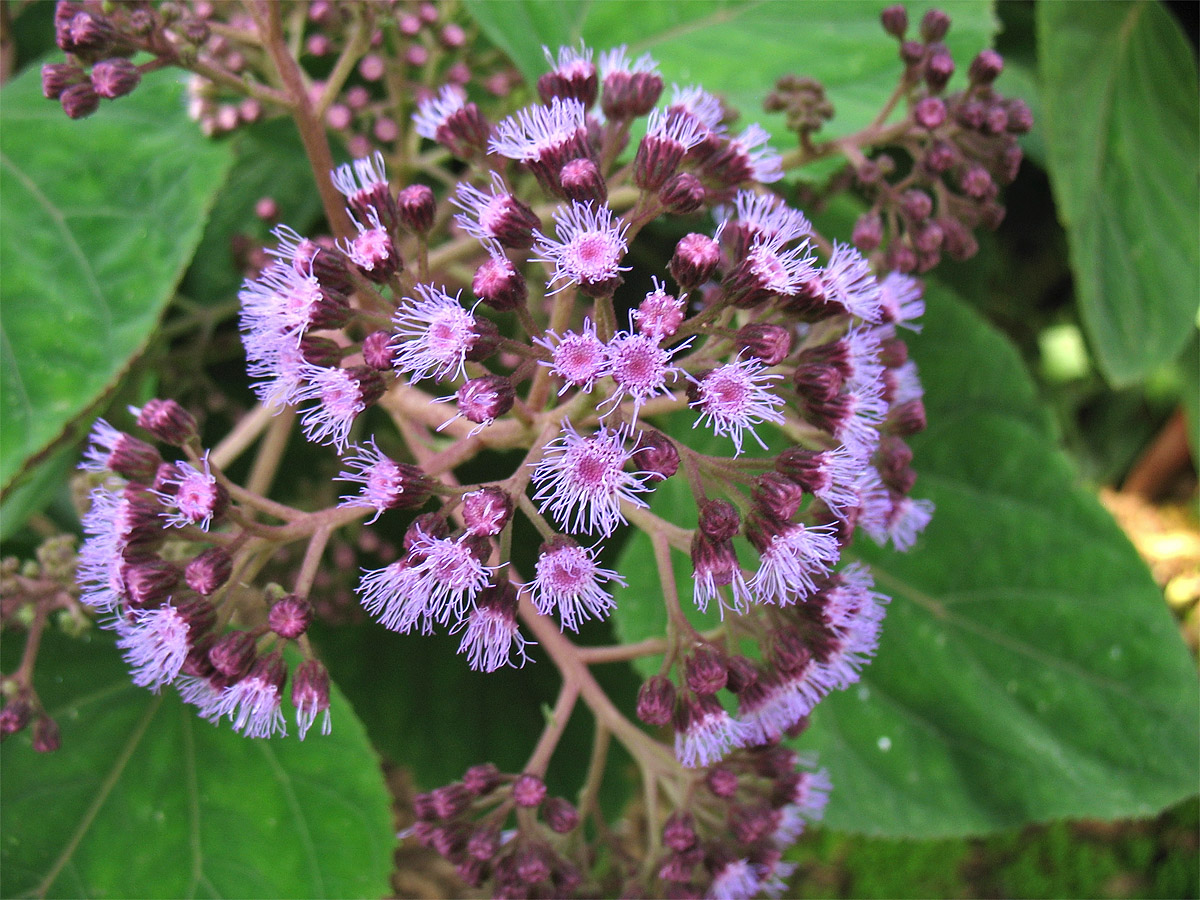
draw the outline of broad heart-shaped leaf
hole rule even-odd
[[[1049,423],[1015,350],[962,303],[930,289],[924,333],[906,338],[925,382],[930,429],[912,440],[918,477],[915,495],[932,498],[938,509],[916,549],[901,555],[858,540],[849,554],[871,562],[880,590],[892,596],[879,652],[858,685],[823,700],[798,748],[818,751],[835,784],[825,820],[833,828],[896,837],[933,837],[970,834],[1060,817],[1116,818],[1151,814],[1196,790],[1198,693],[1195,669],[1157,589],[1131,546],[1093,496],[1078,486],[1066,457],[1054,447]],[[649,540],[634,539],[617,567],[630,581],[614,617],[627,642],[663,632]],[[678,556],[677,576],[688,591],[688,565]],[[653,503],[670,497],[661,487]]]
[[[1159,2],[1039,3],[1037,17],[1043,118],[1050,174],[1061,221],[1067,229],[1071,259],[1083,320],[1102,372],[1115,385],[1131,383],[1174,357],[1188,338],[1200,295],[1200,122],[1196,100],[1197,63],[1178,24]]]
[[[387,892],[395,842],[388,795],[377,758],[350,706],[335,689],[332,699],[333,731],[328,737],[313,731],[303,743],[294,736],[254,741],[202,720],[168,687],[159,698],[131,684],[115,647],[105,638],[86,643],[48,634],[39,659],[39,694],[61,727],[62,748],[54,754],[35,754],[26,731],[4,743],[2,751],[0,891],[4,896],[113,897],[377,897]],[[5,658],[16,659],[20,647],[7,643]]]
[[[625,43],[634,57],[649,52],[658,63],[666,83],[697,84],[723,97],[742,114],[741,123],[758,121],[772,133],[777,147],[795,146],[796,138],[785,131],[782,115],[764,113],[762,102],[779,77],[789,73],[816,78],[824,85],[837,115],[817,137],[841,136],[869,124],[894,90],[902,70],[895,41],[882,30],[878,14],[887,4],[857,0],[811,0],[801,3],[718,0],[690,0],[686,3],[647,3],[640,0],[597,0],[591,3],[554,3],[541,0],[468,0],[467,6],[488,36],[508,53],[531,83],[548,68],[541,48],[577,45],[580,39],[599,51]],[[990,43],[997,27],[991,3],[984,0],[952,3],[953,24],[946,40],[963,73],[973,56]],[[907,3],[913,30],[931,3]],[[964,81],[960,73],[950,87]]]
[[[150,74],[133,94],[102,106],[89,120],[67,120],[59,104],[43,99],[36,65],[4,87],[0,107],[0,189],[5,207],[0,223],[4,313],[0,336],[0,486],[6,491],[20,470],[48,447],[117,380],[147,340],[199,240],[208,209],[232,159],[227,146],[204,139],[184,110],[182,82],[168,71]]]

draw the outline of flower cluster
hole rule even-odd
[[[545,656],[563,673],[563,693],[526,768],[510,776],[484,765],[418,799],[413,838],[445,855],[466,881],[503,897],[596,894],[595,856],[582,827],[604,771],[602,748],[577,807],[545,793],[546,765],[578,698],[643,766],[649,796],[670,798],[669,816],[648,803],[649,855],[621,851],[611,860],[612,889],[688,898],[780,894],[790,873],[782,853],[823,810],[830,779],[789,747],[825,696],[854,684],[878,647],[887,601],[864,564],[845,558],[857,534],[904,552],[916,544],[933,506],[910,495],[915,479],[907,438],[926,427],[921,383],[903,336],[920,330],[924,288],[912,274],[955,250],[948,222],[995,218],[994,166],[1016,167],[1011,135],[1022,130],[1021,110],[989,93],[1000,64],[981,53],[966,92],[947,96],[941,14],[925,16],[921,41],[903,44],[909,123],[880,136],[908,147],[916,163],[905,180],[889,185],[880,156],[859,164],[859,182],[875,188],[877,202],[848,243],[823,236],[776,186],[788,165],[757,123],[735,129],[722,102],[699,86],[665,86],[652,58],[579,46],[546,53],[549,69],[536,83],[538,101],[493,121],[461,71],[419,95],[409,122],[374,115],[373,84],[429,62],[413,52],[435,40],[456,50],[462,37],[428,5],[397,8],[385,28],[411,40],[400,64],[367,50],[357,69],[366,85],[335,86],[310,99],[337,130],[371,120],[380,151],[351,140],[356,159],[322,174],[332,235],[304,236],[281,224],[242,284],[238,327],[263,413],[294,407],[305,438],[338,452],[339,502],[304,513],[233,484],[222,470],[222,445],[206,453],[192,417],[168,400],[135,410],[140,427],[184,457],[165,462],[157,446],[98,422],[84,465],[95,477],[78,575],[83,600],[117,636],[136,683],[156,691],[170,684],[205,717],[257,738],[283,733],[286,681],[301,737],[321,718],[328,731],[329,680],[305,637],[329,535],[349,525],[364,549],[388,530],[403,547],[375,569],[336,554],[336,569],[353,573],[360,610],[393,632],[454,634],[466,666],[486,673]],[[636,646],[582,647],[574,638],[627,603],[662,604],[667,633]],[[662,660],[636,696],[637,723],[624,718],[587,671],[590,664],[644,657]],[[388,175],[392,152],[421,138],[440,146],[428,159],[455,158],[445,197],[420,181],[397,186]],[[635,575],[613,560],[613,539],[629,528],[657,570],[660,595],[623,599]],[[355,46],[346,22],[318,1],[309,5],[308,52],[317,57]],[[250,587],[271,549],[308,540],[290,589]],[[791,82],[803,147],[829,111],[812,83]],[[906,25],[892,9],[884,26],[902,38]],[[222,36],[183,27],[198,47]]]

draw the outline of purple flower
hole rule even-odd
[[[922,325],[914,321],[925,313],[925,306],[922,283],[917,279],[899,272],[890,272],[880,283],[880,305],[883,321],[891,322],[916,332],[921,332]]]
[[[125,651],[125,658],[132,671],[133,683],[157,693],[163,685],[172,682],[178,675],[187,657],[192,636],[190,622],[175,607],[168,604],[153,610],[138,610],[133,612],[134,621],[132,625],[121,623],[118,627],[118,647]]]
[[[526,249],[533,244],[533,230],[541,223],[529,207],[511,194],[498,173],[492,173],[492,191],[487,194],[465,181],[458,184],[455,197],[450,201],[463,212],[455,215],[454,220],[464,231],[487,246],[495,244],[516,249]]]
[[[540,256],[534,260],[554,265],[554,271],[546,286],[559,285],[552,293],[562,290],[572,283],[594,287],[599,290],[615,284],[620,272],[629,270],[619,264],[628,247],[624,236],[628,226],[624,221],[614,226],[612,210],[605,204],[581,203],[572,201],[567,209],[558,209],[554,215],[558,240],[551,239],[539,231],[535,232]]]
[[[743,435],[747,430],[764,451],[768,447],[757,434],[755,428],[764,421],[782,425],[784,418],[779,409],[785,402],[768,388],[771,384],[782,379],[781,375],[768,373],[758,360],[739,356],[737,360],[713,370],[701,379],[696,390],[697,397],[690,405],[702,414],[693,426],[705,423],[716,435],[728,434],[735,445],[735,457],[742,452]]]
[[[685,116],[693,118],[702,126],[705,136],[724,134],[726,130],[722,122],[724,114],[720,101],[697,85],[684,88],[672,84],[672,98],[667,108],[669,113],[676,116]]]
[[[678,379],[684,371],[670,362],[674,354],[690,346],[691,338],[669,349],[662,347],[658,338],[634,331],[634,318],[631,311],[629,330],[617,332],[605,347],[606,364],[605,373],[613,378],[617,389],[605,402],[609,407],[605,414],[616,408],[625,396],[631,398],[633,403],[632,421],[636,422],[638,410],[650,398],[656,396],[670,396],[671,392],[667,384]]]
[[[750,585],[752,592],[763,602],[787,605],[806,597],[816,590],[815,579],[825,574],[838,559],[840,551],[836,538],[829,528],[822,526],[807,527],[802,524],[785,524],[760,548],[760,566]],[[761,536],[755,544],[762,543]]]
[[[557,162],[559,167],[569,159],[587,156],[585,106],[576,99],[554,97],[549,105],[528,107],[498,123],[489,142],[489,152],[529,164]]]
[[[178,527],[195,525],[204,531],[208,530],[214,518],[221,517],[228,503],[228,494],[212,474],[207,451],[201,461],[201,470],[184,461],[174,463],[178,474],[163,481],[163,487],[169,490],[152,492],[166,505],[175,507],[175,513],[163,513],[163,517],[169,526]]]
[[[883,315],[880,286],[871,271],[869,262],[851,245],[835,242],[832,255],[821,276],[828,298],[838,303],[850,313],[868,322],[879,323]]]
[[[551,361],[539,360],[540,364],[549,367],[552,374],[563,380],[564,384],[559,391],[560,396],[573,386],[588,392],[592,390],[595,380],[604,375],[607,360],[604,343],[597,337],[594,324],[586,317],[580,333],[569,331],[560,337],[548,331],[544,337],[534,338],[534,343],[550,351]]]
[[[460,624],[465,630],[457,652],[467,654],[469,667],[477,671],[491,672],[505,665],[522,666],[528,659],[525,649],[528,642],[520,633],[517,621],[517,591],[508,581],[488,588],[480,594],[476,606]]]
[[[215,712],[217,716],[228,716],[234,730],[252,738],[268,738],[277,734],[286,736],[286,721],[281,709],[283,688],[287,671],[283,662],[277,653],[256,661],[249,675],[224,690]]]
[[[133,480],[149,483],[153,478],[161,459],[157,450],[151,445],[113,427],[101,417],[94,424],[80,468],[88,471],[99,472],[111,471]]]
[[[360,596],[360,604],[387,629],[407,633],[419,623],[423,633],[431,633],[433,622],[428,606],[429,591],[410,559],[402,559],[378,570],[365,570],[356,591]]]
[[[590,619],[604,619],[616,605],[610,594],[600,586],[604,583],[613,582],[624,586],[626,582],[617,572],[598,566],[594,551],[583,547],[568,538],[558,537],[542,547],[536,566],[536,577],[529,587],[532,602],[540,613],[548,616],[557,607],[562,628],[578,632],[578,623]]]
[[[768,240],[777,239],[784,243],[803,240],[813,232],[811,224],[802,213],[789,207],[783,200],[771,193],[758,194],[744,189],[735,195],[734,206],[737,222],[749,231],[752,236],[761,236]]]
[[[667,293],[662,282],[655,276],[651,278],[655,289],[647,294],[632,315],[640,332],[658,340],[674,335],[684,320],[686,308],[686,295],[677,298]]]
[[[396,331],[392,346],[395,351],[395,365],[399,371],[409,373],[410,381],[415,382],[431,377],[437,380],[465,377],[465,361],[476,337],[474,313],[461,307],[457,294],[453,299],[443,290],[435,289],[432,285],[416,284],[415,289],[419,299],[405,298],[405,304],[397,312],[393,320]]]
[[[807,242],[789,248],[782,239],[759,236],[755,238],[746,254],[731,271],[725,280],[725,288],[731,302],[742,308],[749,308],[775,295],[789,296],[797,293],[814,270],[814,260]]]
[[[675,754],[681,764],[689,768],[705,768],[718,762],[734,749],[745,745],[750,735],[749,729],[730,715],[713,695],[684,698],[677,716],[675,742]]]
[[[746,857],[727,862],[714,872],[713,880],[705,894],[706,900],[748,900],[756,895],[760,889],[760,879],[756,868]]]
[[[363,486],[358,495],[341,497],[340,507],[358,507],[373,508],[377,512],[366,524],[374,523],[385,509],[416,507],[428,497],[428,488],[422,471],[414,466],[396,463],[379,450],[373,437],[366,444],[349,448],[357,453],[344,461],[348,468],[337,476],[338,480],[358,483]]]
[[[633,454],[624,448],[629,435],[625,426],[615,430],[604,428],[589,436],[581,436],[568,421],[564,420],[562,434],[547,445],[542,459],[537,465],[532,480],[538,489],[534,497],[543,513],[549,511],[557,522],[571,533],[598,534],[605,538],[626,521],[621,510],[622,501],[644,508],[647,504],[636,494],[653,489],[646,484],[646,473],[630,473],[623,470]]]
[[[334,186],[347,200],[355,212],[366,217],[370,211],[382,219],[394,210],[394,201],[391,195],[382,153],[377,151],[372,155],[340,166],[330,174]]]
[[[295,719],[300,739],[303,740],[318,716],[322,716],[321,735],[328,735],[331,731],[331,724],[329,708],[329,678],[326,669],[320,662],[311,659],[305,661],[297,668],[293,682],[291,699],[296,712]]]
[[[313,401],[313,405],[303,411],[301,423],[307,439],[316,443],[334,445],[340,452],[344,449],[354,420],[382,393],[382,381],[377,386],[364,382],[364,378],[372,382],[379,379],[378,373],[364,367],[354,370],[308,366],[304,373],[307,384],[296,393],[296,402]]]
[[[770,134],[757,123],[752,123],[736,137],[731,139],[728,144],[710,165],[730,185],[752,180],[767,184],[783,179],[782,157],[769,146]]]
[[[419,101],[413,120],[417,133],[430,140],[441,142],[443,136],[441,132],[455,114],[463,110],[467,102],[466,92],[457,85],[448,84],[442,87],[436,96]]]

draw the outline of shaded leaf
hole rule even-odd
[[[1200,121],[1196,101],[1197,63],[1178,24],[1159,2],[1039,3],[1037,15],[1043,121],[1049,168],[1060,217],[1068,233],[1070,254],[1082,316],[1101,371],[1114,386],[1132,383],[1175,356],[1187,340],[1200,295]]]
[[[1197,780],[1197,675],[1162,599],[1133,548],[1091,493],[1080,488],[1065,456],[1053,447],[1050,423],[1014,348],[959,302],[931,289],[925,331],[907,340],[926,386],[929,430],[912,440],[918,477],[916,493],[937,503],[935,518],[915,550],[900,555],[859,540],[850,553],[871,562],[880,589],[892,597],[879,653],[857,686],[823,700],[799,747],[818,750],[835,783],[825,820],[833,828],[900,837],[929,837],[977,833],[1060,817],[1116,818],[1151,814],[1194,791]],[[616,567],[631,581],[614,616],[624,641],[662,634],[663,620],[648,539],[637,535]],[[651,505],[664,511],[691,505],[685,490],[674,500],[663,485]],[[677,578],[690,585],[687,562],[677,555]]]
[[[198,242],[209,206],[232,160],[227,146],[205,140],[184,112],[182,83],[167,72],[153,73],[132,95],[102,107],[92,118],[78,122],[67,119],[58,105],[41,97],[40,74],[34,66],[4,87],[0,123],[0,187],[5,209],[0,221],[0,253],[4,260],[4,316],[0,331],[0,414],[6,425],[0,433],[0,486],[6,490],[21,469],[63,435],[66,427],[109,389],[145,344]]]
[[[35,754],[27,731],[5,742],[2,749],[0,877],[4,896],[275,897],[380,896],[388,891],[394,841],[389,801],[377,758],[352,710],[337,691],[332,698],[333,734],[324,737],[313,731],[303,743],[293,737],[254,741],[199,719],[170,688],[158,697],[132,685],[110,640],[79,642],[48,634],[39,661],[39,693],[62,730],[62,748],[54,754]]]

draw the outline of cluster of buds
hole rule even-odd
[[[132,411],[139,427],[160,443],[184,450],[185,459],[165,461],[156,445],[97,420],[82,467],[99,481],[90,493],[76,575],[81,602],[94,611],[101,626],[115,631],[135,684],[157,692],[169,683],[210,722],[227,716],[236,730],[254,738],[287,733],[282,707],[289,666],[282,657],[285,646],[295,641],[303,657],[292,678],[291,699],[301,739],[320,716],[323,732],[329,733],[329,678],[322,664],[313,658],[304,637],[313,613],[305,596],[272,590],[246,598],[236,588],[235,568],[246,560],[242,554],[253,541],[254,519],[231,502],[227,479],[201,450],[195,420],[172,400],[153,400]],[[228,627],[238,618],[256,614],[260,621],[249,628]]]
[[[142,47],[145,37],[153,28],[153,15],[148,4],[135,4],[107,10],[107,4],[58,0],[54,18],[56,43],[68,56],[68,62],[48,64],[42,68],[43,93],[46,98],[59,100],[65,113],[74,119],[86,117],[96,111],[102,99],[115,99],[131,93],[139,84],[144,71],[159,66],[156,62],[136,66],[128,57]]]
[[[823,811],[829,778],[783,743],[798,737],[821,699],[856,682],[877,647],[887,602],[864,565],[842,558],[856,534],[908,551],[931,517],[931,504],[909,497],[915,478],[906,439],[926,426],[921,384],[902,337],[925,312],[921,283],[909,274],[961,249],[950,224],[994,220],[996,167],[1015,168],[1012,135],[1029,126],[1019,107],[991,94],[999,57],[981,53],[966,91],[946,98],[945,15],[927,14],[920,42],[903,42],[902,95],[914,101],[905,123],[866,137],[850,156],[877,200],[848,243],[829,240],[769,185],[781,181],[786,164],[757,123],[734,132],[722,102],[699,86],[666,86],[652,58],[577,46],[546,53],[550,70],[536,82],[538,101],[494,122],[463,88],[472,75],[453,59],[465,36],[432,5],[371,4],[348,8],[313,0],[298,41],[313,58],[337,54],[340,80],[314,86],[307,101],[332,128],[354,132],[356,159],[325,174],[333,236],[307,237],[281,224],[241,289],[239,326],[255,391],[265,411],[296,407],[305,438],[338,451],[344,495],[330,508],[304,513],[231,483],[182,407],[160,400],[133,411],[140,427],[184,457],[165,462],[157,446],[98,422],[84,466],[97,474],[77,572],[83,600],[116,633],[136,683],[156,691],[170,684],[205,717],[257,738],[282,733],[287,644],[303,659],[290,678],[301,737],[329,707],[329,681],[306,638],[323,553],[335,529],[353,526],[364,549],[375,522],[402,536],[402,552],[360,575],[355,592],[362,610],[390,631],[455,634],[467,666],[487,673],[546,653],[565,677],[558,707],[524,772],[505,777],[487,765],[419,799],[413,837],[449,858],[470,885],[490,884],[497,896],[564,896],[591,891],[597,850],[579,825],[594,809],[603,752],[576,806],[547,796],[542,774],[578,697],[642,765],[649,798],[670,798],[669,816],[648,802],[645,852],[623,851],[612,865],[623,891],[678,897],[745,897],[784,890],[783,850]],[[605,543],[631,525],[653,546],[669,630],[637,647],[579,648],[567,634],[612,614],[628,574],[606,566]],[[237,31],[263,27],[257,19],[214,26],[219,6],[150,10],[144,45],[229,89]],[[661,656],[637,697],[637,716],[652,732],[622,716],[589,674],[589,664]],[[387,160],[401,157],[408,129],[442,148],[423,157],[454,189],[441,198],[425,183],[392,184]],[[793,78],[775,99],[807,140],[832,111],[817,84]],[[291,589],[251,586],[270,550],[305,538],[309,543]],[[391,92],[419,69],[442,73],[446,84],[421,94],[404,123]],[[876,138],[909,151],[913,171],[889,185],[884,157],[866,157]],[[513,560],[517,526],[541,536],[535,562],[522,573]],[[490,452],[496,464],[482,482],[462,483],[463,463]],[[631,249],[644,230],[663,220],[680,240]],[[648,501],[671,478],[690,501],[654,510]],[[679,596],[673,554],[691,563],[691,596]],[[887,30],[904,38],[902,9],[884,12]],[[498,451],[522,452],[514,467]]]
[[[1014,181],[1023,156],[1016,138],[1032,129],[1032,114],[1023,100],[1003,97],[992,86],[1003,69],[1003,58],[992,49],[984,49],[970,62],[967,88],[947,94],[946,89],[957,65],[942,41],[951,25],[948,15],[936,9],[927,11],[919,25],[920,40],[906,39],[908,23],[904,6],[891,6],[881,13],[883,28],[900,42],[900,56],[906,67],[900,86],[909,104],[907,117],[879,143],[901,150],[913,163],[901,173],[893,156],[887,151],[861,161],[855,171],[858,182],[872,199],[872,208],[857,221],[852,241],[864,254],[878,251],[885,267],[903,272],[925,272],[937,265],[943,255],[959,261],[972,257],[979,248],[972,232],[980,226],[995,230],[1003,219],[1004,209],[997,200],[999,187]]]

